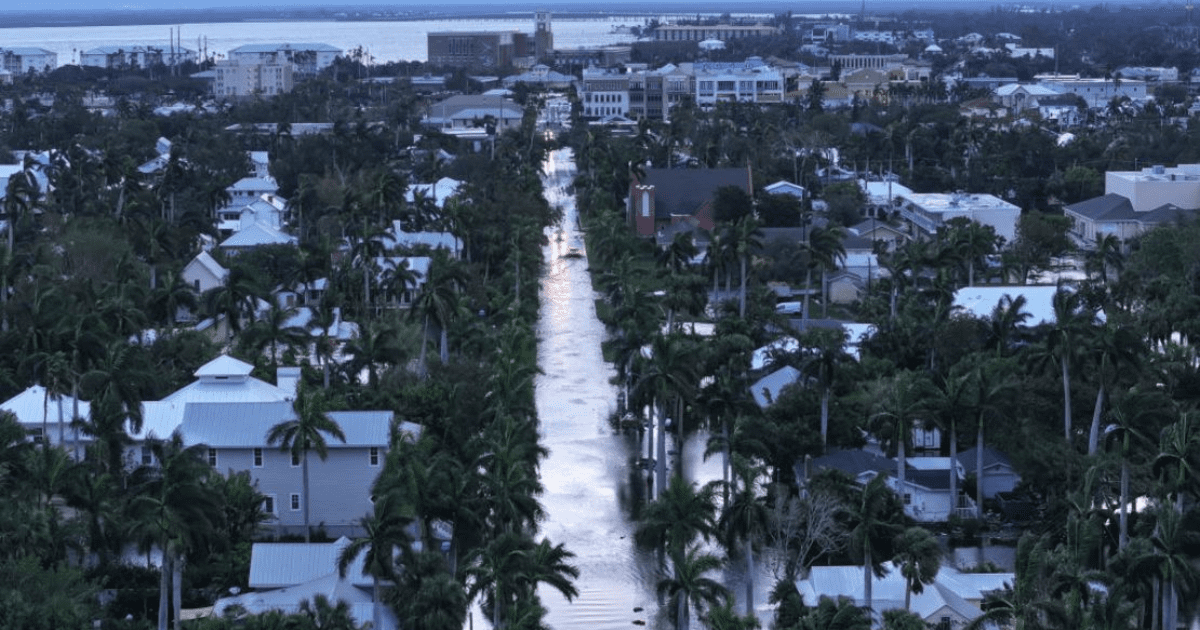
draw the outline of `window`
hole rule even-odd
[[[200,292],[201,290],[200,285],[200,281],[201,280],[197,279],[193,281],[193,286],[195,290],[195,291]]]
[[[379,447],[371,447],[369,451],[369,466],[379,466]]]
[[[141,464],[147,466],[153,463],[153,459],[151,450],[149,446],[141,446]]]
[[[275,496],[273,495],[265,495],[262,505],[262,510],[264,514],[271,515],[276,515]]]
[[[218,462],[217,449],[213,448],[208,448],[208,461],[209,465],[215,468]]]
[[[292,493],[290,496],[290,509],[293,511],[297,511],[301,509],[301,505],[300,494]]]
[[[301,459],[300,455],[296,453],[291,453],[291,467],[297,467],[301,465]]]
[[[257,468],[263,467],[263,448],[253,448],[253,466]]]
[[[912,495],[909,493],[905,493],[903,497],[904,503],[906,505],[911,505],[912,503]]]

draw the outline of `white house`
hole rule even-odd
[[[89,437],[81,434],[79,430],[72,426],[72,420],[77,412],[82,420],[90,417],[90,403],[65,394],[56,395],[48,392],[42,385],[33,385],[6,401],[0,404],[0,410],[11,412],[25,431],[28,438],[37,444],[49,439],[49,444],[66,448],[77,457],[82,454],[82,449],[93,440]]]
[[[420,250],[427,249],[431,251],[441,249],[447,251],[454,258],[460,257],[462,252],[462,241],[451,232],[404,232],[401,221],[394,221],[391,229],[383,240],[384,246],[389,250]]]
[[[224,285],[226,279],[230,272],[222,266],[206,251],[202,251],[185,266],[181,274],[183,280],[199,294]]]
[[[322,595],[331,603],[343,602],[348,605],[350,615],[356,626],[373,623],[373,578],[364,572],[365,553],[359,555],[347,569],[345,577],[341,577],[337,567],[339,557],[350,543],[349,539],[342,537],[331,543],[253,543],[248,584],[251,591],[219,599],[214,605],[213,614],[220,617],[237,607],[252,615],[273,611],[290,614],[299,612],[301,602],[314,600],[317,595]],[[394,630],[399,626],[390,606],[384,605],[380,608],[384,615],[381,630]]]
[[[1013,573],[982,574],[982,580],[948,567],[942,566],[933,584],[925,586],[922,593],[911,595],[911,610],[932,627],[948,630],[959,630],[984,613],[979,606],[986,594],[999,591],[1012,584],[1015,578]],[[833,598],[847,597],[860,606],[866,604],[863,566],[813,566],[806,578],[797,582],[797,587],[807,606],[815,606],[822,596]],[[905,608],[906,580],[890,561],[884,564],[886,575],[882,578],[872,576],[872,609],[877,623],[882,611]]]
[[[270,178],[269,168],[270,156],[268,151],[248,151],[247,153],[250,160],[252,177],[259,179],[266,179]]]
[[[1020,475],[1017,473],[1007,455],[995,449],[985,446],[983,453],[983,496],[988,499],[994,499],[1000,492],[1012,492],[1020,482]],[[977,469],[976,453],[977,449],[973,447],[958,453],[958,460],[964,469],[970,473],[974,473]]]
[[[219,246],[230,255],[234,255],[238,252],[266,245],[296,245],[298,241],[296,237],[285,233],[261,222],[256,222],[253,224],[245,227],[220,243]]]

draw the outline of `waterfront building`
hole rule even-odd
[[[80,66],[113,69],[126,69],[147,68],[162,65],[173,66],[188,62],[197,62],[198,52],[184,48],[158,47],[134,45],[130,46],[103,46],[90,49],[80,54]]]
[[[304,76],[312,76],[329,66],[343,51],[336,47],[321,43],[269,43],[265,44],[251,44],[238,47],[229,51],[228,56],[229,60],[248,65],[261,65],[273,67],[289,64],[293,67],[295,73]]]
[[[14,75],[23,75],[29,72],[48,72],[57,68],[58,64],[57,53],[45,49],[34,47],[15,47],[11,48],[0,48],[0,67]]]
[[[779,35],[780,31],[777,27],[766,25],[738,25],[720,24],[707,26],[695,25],[662,25],[654,30],[653,35],[655,41],[693,41],[697,42],[713,39],[725,41],[757,37],[774,37]]]
[[[213,92],[216,97],[233,99],[253,97],[267,97],[290,92],[294,86],[294,66],[289,62],[255,62],[245,58],[218,61],[215,65],[216,76],[213,86]]]

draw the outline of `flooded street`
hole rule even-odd
[[[540,533],[555,543],[563,543],[577,556],[573,562],[582,572],[576,583],[580,595],[571,604],[550,588],[539,592],[548,609],[547,624],[557,630],[578,629],[632,628],[637,619],[654,628],[656,570],[653,555],[635,549],[632,537],[629,455],[636,450],[635,438],[613,434],[607,419],[615,408],[616,388],[608,383],[615,371],[601,356],[604,325],[596,318],[587,258],[566,256],[570,251],[584,252],[583,235],[578,231],[574,201],[563,193],[575,173],[569,150],[552,153],[545,170],[545,187],[550,203],[564,208],[563,224],[549,229],[538,332],[540,374],[536,384],[536,402],[545,445],[551,453],[540,465],[545,492],[541,499],[548,515]]]
[[[634,548],[631,512],[641,499],[644,475],[631,467],[631,459],[639,452],[637,437],[614,434],[607,420],[616,408],[617,389],[608,382],[616,370],[603,360],[601,348],[605,328],[595,315],[595,301],[582,234],[578,230],[574,199],[565,193],[575,173],[570,150],[551,153],[544,170],[545,192],[551,204],[561,206],[565,214],[562,223],[549,229],[545,271],[541,287],[541,310],[538,328],[540,374],[536,383],[536,402],[545,447],[551,452],[540,466],[545,493],[540,499],[548,515],[541,527],[541,534],[575,553],[580,576],[575,582],[580,595],[570,604],[556,591],[545,587],[539,593],[549,612],[546,621],[554,630],[588,630],[672,627],[660,615],[654,588],[659,578],[655,554]],[[719,457],[703,463],[704,435],[690,437],[684,450],[686,475],[701,483],[721,477]],[[737,594],[743,591],[742,576],[734,570],[711,574]],[[765,604],[766,580],[759,578],[755,603]]]

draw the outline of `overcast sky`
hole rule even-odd
[[[338,6],[374,6],[436,10],[439,5],[449,4],[486,6],[494,10],[500,7],[485,0],[439,0],[435,3],[415,0],[382,0],[375,2],[368,0],[153,0],[0,0],[0,11],[9,10],[34,11],[121,10],[153,9],[159,11],[172,9],[245,8],[298,6],[303,7]],[[545,6],[590,4],[600,6],[595,0],[548,0],[540,3]],[[517,0],[520,6],[538,4],[537,0]],[[700,3],[716,2],[718,0],[700,0]]]

